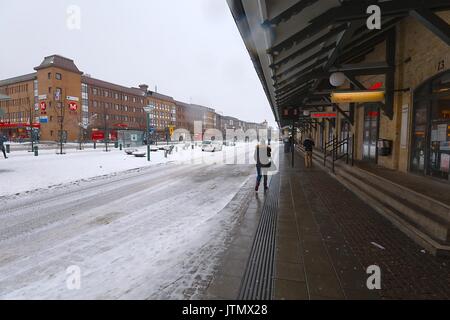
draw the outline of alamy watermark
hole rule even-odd
[[[75,5],[71,5],[67,7],[66,12],[66,25],[69,30],[80,30],[81,28],[81,9],[79,6]]]
[[[380,290],[381,288],[381,270],[379,266],[375,265],[371,265],[367,268],[366,273],[370,275],[366,281],[366,285],[369,290]]]
[[[366,13],[371,15],[367,18],[366,24],[368,29],[371,30],[380,30],[381,28],[381,8],[377,5],[370,5],[367,9]]]
[[[66,281],[66,286],[68,290],[79,290],[81,287],[81,269],[79,266],[75,265],[70,265],[66,270],[66,274],[68,275]]]

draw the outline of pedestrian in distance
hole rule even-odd
[[[268,177],[267,173],[271,165],[271,147],[267,145],[264,139],[262,139],[255,149],[254,158],[256,162],[256,166],[257,174],[255,190],[257,193],[262,177],[264,180],[264,191],[268,191]]]
[[[303,145],[305,150],[305,167],[307,168],[311,168],[312,166],[312,161],[313,149],[315,145],[314,141],[312,140],[311,136],[309,136],[303,141]]]
[[[8,140],[6,136],[2,135],[0,135],[0,150],[1,150],[3,154],[5,159],[9,158],[6,156],[6,152],[4,143]]]

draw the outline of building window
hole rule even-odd
[[[51,79],[51,73],[49,71],[48,75],[48,79]]]
[[[58,80],[62,80],[62,75],[60,73],[56,73],[55,76],[56,79]]]

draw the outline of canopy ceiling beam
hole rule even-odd
[[[327,33],[306,45],[299,48],[287,56],[277,61],[269,66],[271,69],[276,69],[282,66],[290,61],[307,52],[327,41],[331,38],[337,35],[342,32],[347,28],[347,24],[342,24],[337,27],[330,30]],[[275,59],[276,61],[276,56]]]
[[[316,34],[331,24],[342,22],[346,22],[358,20],[366,20],[368,16],[367,11],[368,2],[357,0],[343,2],[340,6],[332,8],[322,14],[311,20],[308,26],[289,37],[276,44],[266,51],[272,54],[291,48],[295,43],[299,43]],[[446,8],[450,8],[450,4],[446,1],[436,0],[419,1],[415,0],[396,0],[394,1],[379,2],[373,1],[373,3],[378,5],[381,10],[382,17],[396,17],[405,16],[409,14],[411,10],[426,8],[432,10],[442,10]]]
[[[427,8],[418,8],[410,11],[410,15],[420,22],[424,26],[432,32],[449,46],[450,46],[450,25],[445,21]]]

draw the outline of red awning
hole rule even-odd
[[[28,123],[14,123],[0,122],[0,128],[6,128],[10,129],[13,128],[17,128],[30,127],[30,124]],[[39,128],[41,127],[40,123],[33,123],[32,126],[34,128]]]

